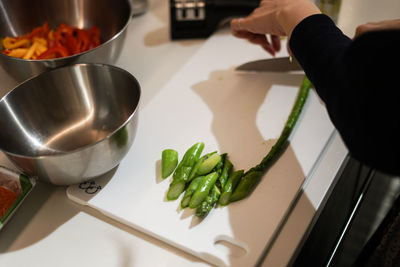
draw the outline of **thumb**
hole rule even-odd
[[[231,30],[234,34],[241,31],[245,31],[245,29],[243,27],[243,23],[244,19],[242,18],[235,18],[237,19],[232,19],[230,25],[231,26]]]

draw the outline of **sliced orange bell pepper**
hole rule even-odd
[[[23,39],[19,39],[7,37],[5,37],[2,43],[4,48],[7,49],[12,49],[24,47],[29,47],[30,43],[30,41],[29,40],[25,38]]]
[[[8,54],[7,55],[12,57],[23,58],[27,52],[28,50],[28,48],[15,48],[17,49],[10,50]]]

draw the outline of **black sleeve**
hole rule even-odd
[[[350,152],[353,157],[370,166],[391,174],[400,175],[400,124],[400,65],[400,30],[377,31],[364,34],[353,41],[342,33],[328,16],[320,14],[308,17],[298,24],[293,31],[290,41],[290,47],[294,55],[304,69],[306,74],[313,84],[318,94],[325,103],[330,117]]]

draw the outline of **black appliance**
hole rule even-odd
[[[217,29],[219,24],[224,20],[232,17],[245,16],[251,13],[259,4],[261,0],[170,0],[170,34],[172,39],[197,38],[205,38],[212,34]]]

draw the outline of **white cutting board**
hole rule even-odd
[[[162,150],[166,148],[177,149],[180,159],[188,147],[199,141],[206,143],[204,153],[216,150],[228,154],[236,169],[248,169],[259,162],[266,154],[280,133],[289,113],[303,78],[303,74],[261,73],[236,73],[233,68],[247,61],[269,57],[260,47],[232,37],[228,29],[222,29],[212,36],[174,77],[144,106],[140,108],[137,134],[132,148],[115,171],[98,179],[87,190],[88,184],[70,186],[66,192],[72,200],[96,208],[111,217],[199,257],[210,263],[221,266],[254,266],[271,239],[300,189],[306,177],[310,175],[334,129],[322,103],[312,90],[296,128],[291,137],[291,144],[279,160],[266,174],[257,188],[249,198],[214,210],[202,222],[193,215],[193,211],[179,208],[180,201],[167,202],[165,197],[171,179],[160,179],[160,159]],[[142,88],[142,93],[146,96],[146,88]],[[287,55],[284,47],[281,55]],[[95,190],[98,185],[102,190]]]

